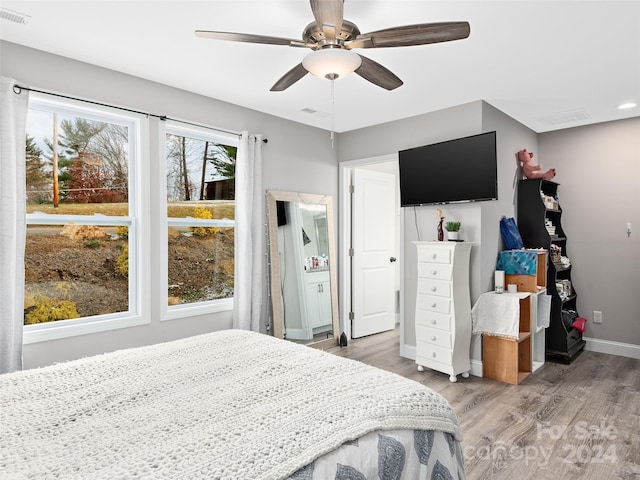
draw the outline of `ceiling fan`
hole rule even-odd
[[[387,90],[392,90],[404,84],[394,73],[378,63],[364,56],[350,50],[358,48],[377,48],[411,46],[450,41],[467,38],[471,32],[469,22],[452,22],[428,23],[402,26],[361,34],[357,26],[343,18],[343,0],[309,0],[315,20],[304,29],[301,40],[250,34],[214,31],[196,30],[196,36],[203,38],[240,42],[289,46],[307,48],[314,50],[274,84],[270,91],[283,91],[305,76],[309,72],[332,80],[353,72],[366,80]]]

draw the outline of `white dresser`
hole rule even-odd
[[[416,338],[416,362],[420,371],[425,367],[449,374],[450,382],[456,382],[458,373],[467,379],[470,369],[470,348],[472,324],[471,315],[471,304],[469,284],[469,264],[472,244],[464,242],[414,242],[417,247],[417,291],[415,316]]]

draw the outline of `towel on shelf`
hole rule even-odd
[[[530,292],[524,292],[497,294],[493,292],[488,292],[481,295],[472,308],[472,334],[484,334],[509,338],[517,340],[519,336],[520,300],[529,296]]]

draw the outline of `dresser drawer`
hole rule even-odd
[[[436,280],[424,278],[418,278],[418,293],[426,294],[444,297],[451,297],[451,282],[445,281]]]
[[[452,276],[452,265],[448,264],[422,263],[418,263],[418,277],[427,278],[437,279],[442,280],[451,280]]]
[[[416,311],[421,309],[444,314],[451,314],[451,300],[448,298],[440,297],[418,293],[417,297],[416,306]]]
[[[452,349],[451,333],[445,331],[418,325],[416,328],[416,342],[423,342],[449,349]]]
[[[416,358],[416,364],[428,366],[428,362],[436,362],[443,365],[448,366],[452,365],[452,358],[453,360],[452,350],[425,342],[417,341]]]
[[[449,315],[445,315],[425,310],[417,309],[415,317],[416,326],[426,326],[431,328],[435,328],[449,332],[452,330],[452,317]]]
[[[432,263],[447,264],[451,264],[451,250],[443,248],[418,248],[418,262],[420,263],[427,262]]]

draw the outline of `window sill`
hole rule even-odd
[[[69,320],[43,324],[31,325],[25,325],[23,332],[23,344],[30,344],[96,333],[149,324],[149,320],[137,315],[135,316],[121,316],[117,318],[113,318],[113,316],[95,317],[91,317],[77,320]]]
[[[204,315],[220,312],[229,311],[233,310],[233,298],[228,299],[216,300],[208,302],[202,302],[192,305],[176,305],[165,310],[162,321],[166,321],[182,319],[195,316]]]

